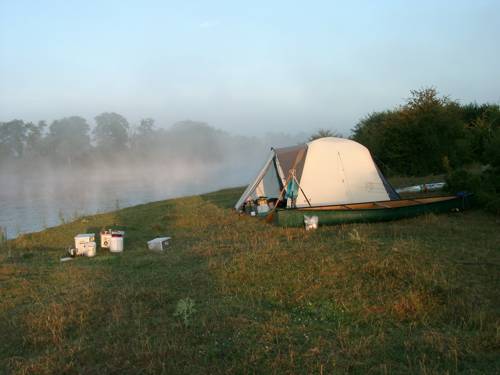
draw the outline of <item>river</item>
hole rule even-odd
[[[0,226],[6,230],[8,238],[13,238],[22,233],[38,231],[72,220],[83,215],[111,211],[116,209],[159,200],[207,192],[226,187],[237,186],[247,183],[255,171],[254,168],[241,170],[233,165],[215,164],[178,163],[169,165],[147,165],[131,167],[115,167],[91,168],[72,170],[57,170],[50,168],[42,168],[35,171],[14,170],[2,171],[0,181]]]

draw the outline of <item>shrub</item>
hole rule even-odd
[[[458,169],[450,172],[446,177],[446,186],[448,191],[455,194],[455,193],[465,191],[472,193],[478,193],[481,182],[480,176],[472,174],[462,169]]]
[[[191,317],[196,312],[195,305],[195,301],[188,297],[187,298],[181,299],[178,301],[175,312],[174,311],[174,316],[177,317],[182,320],[182,321],[185,327],[189,326]]]

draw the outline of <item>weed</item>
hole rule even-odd
[[[354,228],[349,232],[348,233],[348,237],[350,241],[357,243],[362,243],[363,241],[363,239],[356,228]]]
[[[187,298],[180,299],[177,303],[175,311],[174,316],[182,320],[185,327],[188,327],[190,324],[192,316],[196,313],[195,302],[191,298],[187,297]]]

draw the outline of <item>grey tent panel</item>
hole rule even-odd
[[[286,179],[290,173],[290,170],[295,169],[295,174],[298,180],[300,181],[302,175],[305,159],[307,152],[307,144],[300,144],[300,145],[282,148],[274,149],[276,153],[276,156],[279,161],[283,174]]]

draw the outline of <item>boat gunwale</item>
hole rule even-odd
[[[446,196],[440,196],[416,198],[409,198],[394,200],[374,201],[362,202],[347,204],[326,205],[306,207],[284,208],[279,208],[276,210],[280,212],[295,211],[360,211],[364,210],[368,211],[377,210],[390,210],[424,205],[435,204],[461,198],[460,196],[454,195],[448,195]],[[399,203],[409,203],[411,204],[406,204],[391,206],[389,205],[396,202]],[[361,206],[372,205],[369,207],[363,207]],[[388,204],[385,206],[381,204]],[[377,205],[378,202],[381,205]]]

